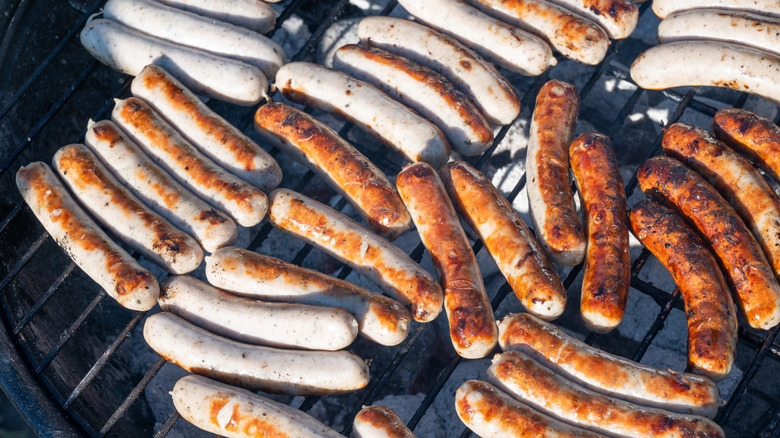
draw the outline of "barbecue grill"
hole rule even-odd
[[[140,332],[148,312],[138,313],[121,308],[71,262],[44,230],[17,192],[13,178],[19,167],[35,159],[49,162],[56,148],[83,140],[87,120],[109,118],[114,99],[128,96],[130,79],[96,62],[81,48],[77,35],[89,17],[100,9],[104,0],[9,1],[1,8],[0,25],[6,30],[0,45],[0,232],[0,382],[12,401],[42,436],[201,436],[177,415],[167,393],[184,372],[155,354],[145,343]],[[777,117],[777,109],[758,98],[730,90],[647,91],[634,87],[626,67],[652,40],[633,38],[613,43],[605,60],[597,66],[584,66],[559,58],[559,65],[537,78],[527,78],[504,71],[522,98],[523,111],[515,123],[500,130],[491,149],[470,161],[498,181],[500,190],[523,212],[525,178],[522,172],[523,150],[512,150],[506,145],[522,132],[532,112],[536,93],[547,79],[558,78],[574,83],[582,95],[581,130],[594,128],[612,137],[631,205],[642,196],[637,188],[635,169],[646,158],[659,153],[663,126],[647,118],[649,113],[670,109],[665,124],[681,121],[705,126],[719,107],[744,107]],[[490,360],[462,360],[451,348],[444,316],[429,325],[414,324],[408,338],[395,348],[379,347],[361,338],[349,348],[370,362],[371,382],[362,390],[339,396],[277,397],[347,434],[360,407],[381,401],[397,409],[410,428],[425,436],[473,436],[456,418],[453,405],[454,389],[467,379],[482,378]],[[686,334],[681,296],[655,259],[635,242],[627,320],[619,329],[605,335],[589,334],[579,321],[578,304],[581,266],[559,270],[570,297],[568,309],[556,324],[606,350],[635,360],[680,370],[684,367]],[[780,326],[766,332],[741,326],[738,353],[732,377],[720,385],[725,402],[715,418],[729,436],[780,437],[780,345],[776,341]],[[293,60],[313,60],[327,30],[340,18],[403,13],[394,0],[374,2],[340,0],[286,0],[276,6],[281,12],[273,34],[288,37],[285,48]],[[345,267],[307,245],[287,239],[265,222],[241,236],[246,247],[366,285],[349,267]],[[350,215],[354,213],[345,201],[313,174],[272,150],[286,173],[282,185],[319,199]],[[478,256],[497,318],[521,310],[508,285],[492,265],[480,241],[472,246]],[[338,119],[324,118],[392,177],[400,170],[402,160]],[[249,134],[255,107],[242,108],[210,101],[212,108]],[[409,233],[397,243],[433,273],[432,267],[415,233]],[[641,5],[640,31],[653,36],[657,22],[647,2]],[[306,39],[291,27],[302,21]]]

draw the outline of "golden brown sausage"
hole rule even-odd
[[[773,177],[776,181],[780,181],[780,128],[771,121],[765,118],[746,110],[734,108],[725,108],[718,111],[713,119],[712,130],[721,141],[745,155],[759,167]]]
[[[353,429],[355,438],[416,438],[415,436],[392,410],[383,406],[369,406],[363,408],[356,416],[353,423]]]

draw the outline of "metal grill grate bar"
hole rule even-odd
[[[115,411],[102,427],[99,432],[99,436],[101,437],[108,433],[116,423],[120,419],[124,416],[129,408],[141,394],[157,374],[167,362],[164,358],[160,357],[158,359],[146,373],[140,381],[128,395],[122,403]]]

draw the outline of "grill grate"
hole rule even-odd
[[[0,211],[0,251],[5,257],[0,270],[0,300],[5,328],[0,339],[0,352],[11,359],[11,368],[0,368],[0,378],[16,403],[41,432],[58,430],[72,435],[85,434],[89,436],[132,435],[126,431],[135,429],[131,415],[144,410],[135,404],[165,366],[163,358],[155,357],[140,375],[120,376],[130,380],[119,386],[127,392],[113,396],[116,408],[101,409],[102,419],[88,412],[101,394],[97,381],[113,381],[111,361],[129,338],[137,341],[139,328],[147,313],[133,313],[116,308],[104,291],[82,286],[86,281],[74,264],[52,250],[56,246],[45,231],[35,237],[31,212],[14,191]],[[47,160],[58,143],[37,151],[29,151],[40,135],[61,119],[74,118],[65,110],[95,78],[119,78],[91,59],[53,102],[39,111],[37,120],[18,141],[3,141],[0,151],[0,183],[12,188],[13,172],[32,157]],[[754,378],[764,369],[780,365],[780,345],[775,343],[780,327],[765,333],[739,328],[739,359],[744,359],[743,375],[715,419],[720,424],[736,431],[747,426],[731,414],[748,403],[743,400]],[[368,387],[346,398],[343,434],[351,433],[351,420],[363,405],[370,405],[386,392],[413,354],[432,334],[434,324],[415,324],[406,340],[372,365],[372,377]],[[79,45],[74,39],[90,15],[102,5],[101,0],[79,12],[68,31],[6,100],[0,100],[0,124],[13,119],[36,85],[41,83],[72,44]],[[652,257],[644,248],[632,265],[631,288],[653,299],[659,308],[650,327],[633,350],[624,353],[640,362],[674,310],[684,308],[678,289],[669,293],[638,277]],[[87,360],[86,371],[72,379],[74,386],[56,375],[64,370],[60,360],[81,328],[106,313],[118,316],[98,357]],[[432,382],[407,425],[414,431],[463,360],[451,351],[450,355],[429,368]],[[616,60],[626,40],[614,42],[604,62],[595,67],[580,90],[583,103],[600,80],[607,77],[631,83],[628,73]],[[665,125],[677,122],[689,110],[711,117],[718,109],[696,97],[693,89],[684,94],[669,90],[650,92],[678,105]],[[306,60],[331,24],[343,16],[351,3],[347,0],[336,0],[326,17],[292,59]],[[36,328],[36,322],[45,317],[43,308],[58,305],[63,293],[75,290],[85,296],[73,300],[72,318]],[[550,71],[537,78],[513,78],[522,97],[522,118],[529,116],[538,89],[550,77]],[[58,275],[38,281],[49,281],[41,295],[27,294],[25,303],[14,302],[29,284],[29,276],[42,266],[54,267]],[[646,90],[634,90],[604,132],[611,137],[618,134]],[[770,404],[762,429],[756,430],[763,436],[780,437],[780,394],[769,394]],[[94,119],[104,118],[113,105],[112,98],[127,95],[130,81],[122,80],[122,86],[102,92]],[[290,0],[280,15],[273,34],[297,11],[313,5],[311,0]],[[512,127],[506,126],[499,131],[492,146],[475,163],[480,170],[489,163]],[[378,165],[395,173],[400,169],[381,149],[367,150],[355,145]],[[267,222],[260,227],[248,247],[257,251],[274,231]],[[175,428],[180,417],[171,406],[171,414],[154,434],[162,438]],[[495,311],[513,291],[504,281],[491,301]],[[251,128],[254,107],[238,114],[239,126],[244,132]],[[309,170],[291,187],[298,192],[310,187],[315,174]],[[295,255],[292,262],[299,265],[310,259],[313,248],[306,243]],[[601,335],[587,333],[586,343],[618,342],[613,334]],[[568,270],[563,283],[568,290],[581,273],[581,265]],[[506,197],[512,202],[522,192],[526,181],[523,174]],[[660,131],[646,152],[645,159],[659,153],[662,135]],[[312,396],[304,398],[299,409],[309,411],[324,397]],[[23,21],[27,6],[18,5],[11,20],[15,27]],[[421,263],[425,254],[421,242],[410,253],[412,259]],[[41,330],[63,324],[55,337],[42,338]],[[636,192],[636,171],[625,186],[628,197]],[[732,106],[743,107],[749,95],[739,92]],[[389,15],[396,6],[396,0],[390,0],[378,15]],[[336,277],[347,278],[353,270],[342,265]],[[353,126],[346,122],[338,132],[346,139]],[[346,200],[340,197],[333,207],[340,211],[347,207]],[[648,13],[650,1],[639,7],[642,16]],[[478,254],[484,246],[477,240],[472,249]],[[459,437],[468,437],[473,434],[465,428]],[[768,356],[775,360],[768,367],[764,360]],[[68,358],[81,351],[76,345]],[[83,118],[73,122],[83,127]],[[6,53],[5,39],[0,53]],[[75,139],[84,139],[84,130]],[[16,236],[20,229],[28,235]]]

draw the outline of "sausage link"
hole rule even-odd
[[[457,353],[465,358],[480,358],[490,354],[497,342],[498,332],[491,305],[475,257],[444,187],[435,170],[425,163],[417,163],[405,167],[399,174],[396,182],[401,196],[408,208],[423,243],[430,254],[434,264],[439,272],[444,291],[446,311],[450,327],[451,340]]]
[[[276,14],[272,7],[264,1],[252,0],[159,0],[164,4],[243,27],[264,34],[273,29],[276,21]]]
[[[670,203],[698,229],[708,242],[725,269],[724,274],[736,291],[737,302],[749,325],[754,328],[768,329],[780,323],[780,287],[758,243],[734,210],[716,190],[697,174],[678,161],[668,157],[655,157],[644,162],[639,168],[637,177],[640,187],[645,194]]]
[[[780,4],[775,0],[653,0],[652,4],[652,8],[656,15],[663,19],[674,12],[688,10],[714,8],[723,8],[755,12],[766,15],[780,17]]]
[[[392,410],[383,406],[368,406],[360,410],[353,421],[353,431],[355,438],[417,438]]]
[[[565,7],[594,21],[604,28],[611,38],[616,39],[623,39],[629,37],[636,27],[638,22],[639,14],[638,8],[632,0],[552,0],[553,2]]]
[[[716,113],[713,120],[712,129],[716,136],[728,145],[746,156],[755,164],[778,181],[780,181],[780,128],[770,120],[746,110],[734,108],[723,108]]]
[[[566,305],[566,292],[554,268],[544,255],[538,243],[531,232],[509,203],[485,176],[465,162],[455,161],[447,164],[440,171],[441,178],[453,203],[466,222],[477,232],[502,273],[506,278],[521,303],[529,312],[548,320],[554,319],[561,315]]]
[[[615,328],[623,318],[630,284],[630,262],[626,196],[616,158],[608,137],[600,134],[591,133],[578,136],[570,147],[570,164],[581,196],[588,238],[581,298],[581,315],[586,326],[596,332],[606,332]]]

